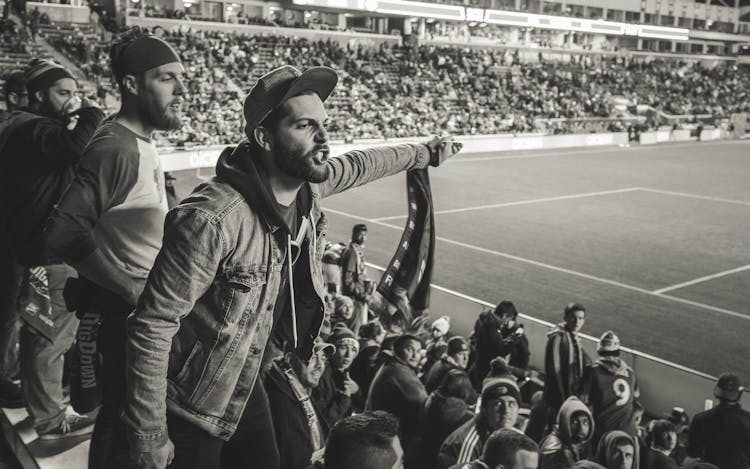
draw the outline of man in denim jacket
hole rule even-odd
[[[173,467],[278,467],[278,457],[257,442],[274,436],[263,386],[255,386],[263,354],[272,331],[288,342],[305,362],[309,357],[323,318],[325,289],[321,268],[325,231],[319,199],[406,170],[436,166],[459,150],[461,145],[444,138],[417,145],[401,145],[354,152],[329,160],[327,120],[323,102],[334,89],[338,77],[332,69],[316,66],[302,73],[285,65],[261,77],[244,102],[245,132],[248,140],[224,151],[217,162],[216,179],[200,186],[167,215],[163,244],[134,313],[128,320],[127,361],[127,400],[124,417],[129,429],[131,453],[139,467],[164,468],[174,456]]]

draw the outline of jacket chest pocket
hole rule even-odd
[[[225,320],[228,325],[235,324],[247,313],[252,314],[257,309],[260,296],[266,284],[266,276],[265,272],[235,269],[226,273],[226,277],[227,289],[224,302]]]

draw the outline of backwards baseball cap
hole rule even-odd
[[[606,331],[600,338],[597,347],[597,352],[602,355],[613,354],[619,353],[620,349],[620,341],[617,335],[612,331]]]
[[[727,401],[734,402],[738,401],[744,389],[744,388],[741,384],[738,376],[732,373],[727,373],[720,374],[714,389],[714,395],[718,398],[723,399]]]
[[[249,135],[276,109],[289,99],[305,92],[315,92],[323,102],[330,96],[338,81],[338,75],[332,68],[320,66],[312,67],[302,72],[290,65],[285,65],[275,69],[260,77],[244,100],[243,111],[245,122],[245,132]]]
[[[126,75],[136,75],[160,66],[172,63],[181,63],[179,56],[172,46],[163,40],[150,34],[141,36],[128,45],[112,63],[112,70],[115,77],[118,82]]]
[[[319,341],[314,344],[313,349],[314,354],[318,354],[322,351],[328,359],[335,351],[335,346],[329,343]]]
[[[34,58],[29,63],[24,70],[24,77],[28,91],[31,95],[36,91],[45,89],[50,87],[58,80],[66,78],[75,79],[70,72],[60,65],[50,60]]]

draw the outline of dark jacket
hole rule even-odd
[[[457,464],[468,463],[481,457],[484,445],[491,432],[480,414],[466,422],[450,434],[444,441],[439,450],[436,469],[448,469]]]
[[[298,194],[298,212],[311,218],[311,225],[294,268],[294,288],[282,288],[282,273],[288,271],[294,255],[289,230],[277,207],[266,177],[262,176],[247,142],[222,152],[217,165],[217,177],[202,185],[167,214],[163,244],[135,311],[128,319],[127,365],[128,390],[123,419],[128,425],[131,448],[147,451],[164,444],[167,438],[166,409],[212,435],[227,440],[232,436],[260,371],[263,353],[273,329],[292,342],[296,330],[297,352],[303,359],[309,358],[323,321],[325,289],[321,265],[326,233],[320,206],[320,199],[407,169],[427,167],[430,153],[425,145],[400,145],[352,152],[327,160],[331,175],[324,183],[303,185]],[[296,305],[296,329],[292,327],[291,308],[285,309],[274,326],[275,307],[281,293]]]
[[[434,469],[437,463],[438,452],[443,442],[450,434],[463,424],[472,419],[474,415],[465,401],[455,397],[445,397],[436,391],[429,396],[419,418],[419,452],[421,456],[418,468]]]
[[[541,459],[541,469],[569,469],[578,461],[589,458],[593,455],[591,441],[594,432],[592,412],[574,395],[565,401],[558,412],[557,423],[552,432],[545,438],[540,446],[542,454]],[[574,413],[581,411],[587,413],[591,426],[588,436],[583,442],[574,442],[572,433],[571,422]]]
[[[643,469],[679,469],[680,466],[677,463],[673,458],[653,449],[650,448],[646,453]]]
[[[543,398],[552,412],[557,412],[564,401],[572,395],[579,395],[584,367],[586,360],[584,353],[576,337],[566,329],[564,323],[556,326],[548,335],[545,351],[545,384],[543,392]]]
[[[690,427],[687,451],[689,456],[703,459],[724,469],[750,469],[750,412],[743,409],[738,405],[719,404],[718,406],[695,416]]]
[[[342,418],[349,416],[352,412],[352,398],[344,393],[344,387],[345,377],[343,373],[333,368],[329,361],[321,377],[317,387],[312,392],[312,398],[318,408],[320,409],[322,418],[326,421],[327,425],[331,427]]]
[[[377,344],[363,347],[353,361],[349,370],[351,378],[359,385],[360,389],[358,393],[352,397],[352,403],[353,409],[357,412],[362,412],[364,409],[368,393],[375,375],[381,363],[379,362],[380,348]]]
[[[416,435],[419,415],[427,397],[423,384],[419,380],[415,372],[405,363],[397,357],[389,355],[383,355],[384,362],[375,377],[370,388],[366,404],[366,410],[384,410],[399,418],[402,444],[405,446],[411,442]]]
[[[278,364],[274,364],[270,369],[263,382],[268,397],[280,458],[280,469],[304,469],[309,466],[314,449],[311,439],[309,423],[302,405],[297,398]],[[325,442],[329,428],[322,417],[320,410],[313,400],[313,404],[322,432],[321,436]]]
[[[450,371],[454,369],[463,369],[449,356],[445,355],[441,359],[434,363],[425,376],[425,388],[428,393],[431,393],[437,389],[441,383],[445,375]]]
[[[19,121],[19,125],[6,124],[11,126],[4,145],[0,150],[0,158],[3,162],[2,181],[4,199],[2,203],[6,208],[11,238],[18,261],[25,266],[45,265],[56,262],[60,259],[50,259],[43,239],[44,224],[53,207],[74,177],[74,167],[81,157],[84,148],[105,114],[98,108],[89,107],[78,110],[79,119],[74,130],[68,130],[64,122],[57,119],[44,117],[23,111],[15,111],[10,118]]]
[[[491,360],[499,356],[505,358],[508,363],[510,371],[518,378],[523,378],[525,371],[528,366],[530,355],[528,341],[520,324],[516,323],[511,328],[501,328],[500,319],[490,310],[481,313],[474,326],[474,335],[476,342],[476,359],[475,363],[477,383],[481,383],[489,371]]]

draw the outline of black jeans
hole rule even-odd
[[[209,434],[191,423],[168,412],[167,421],[169,436],[175,447],[175,458],[169,469],[217,469],[246,468],[279,469],[279,457],[268,400],[262,383],[258,380],[255,385],[241,418],[236,432],[228,442]]]
[[[101,358],[102,405],[97,416],[91,440],[89,455],[89,469],[121,469],[129,466],[129,458],[126,428],[120,417],[126,395],[125,361],[126,319],[134,308],[113,294],[109,301],[97,301],[94,308],[101,308],[102,320],[97,341],[97,345]]]

